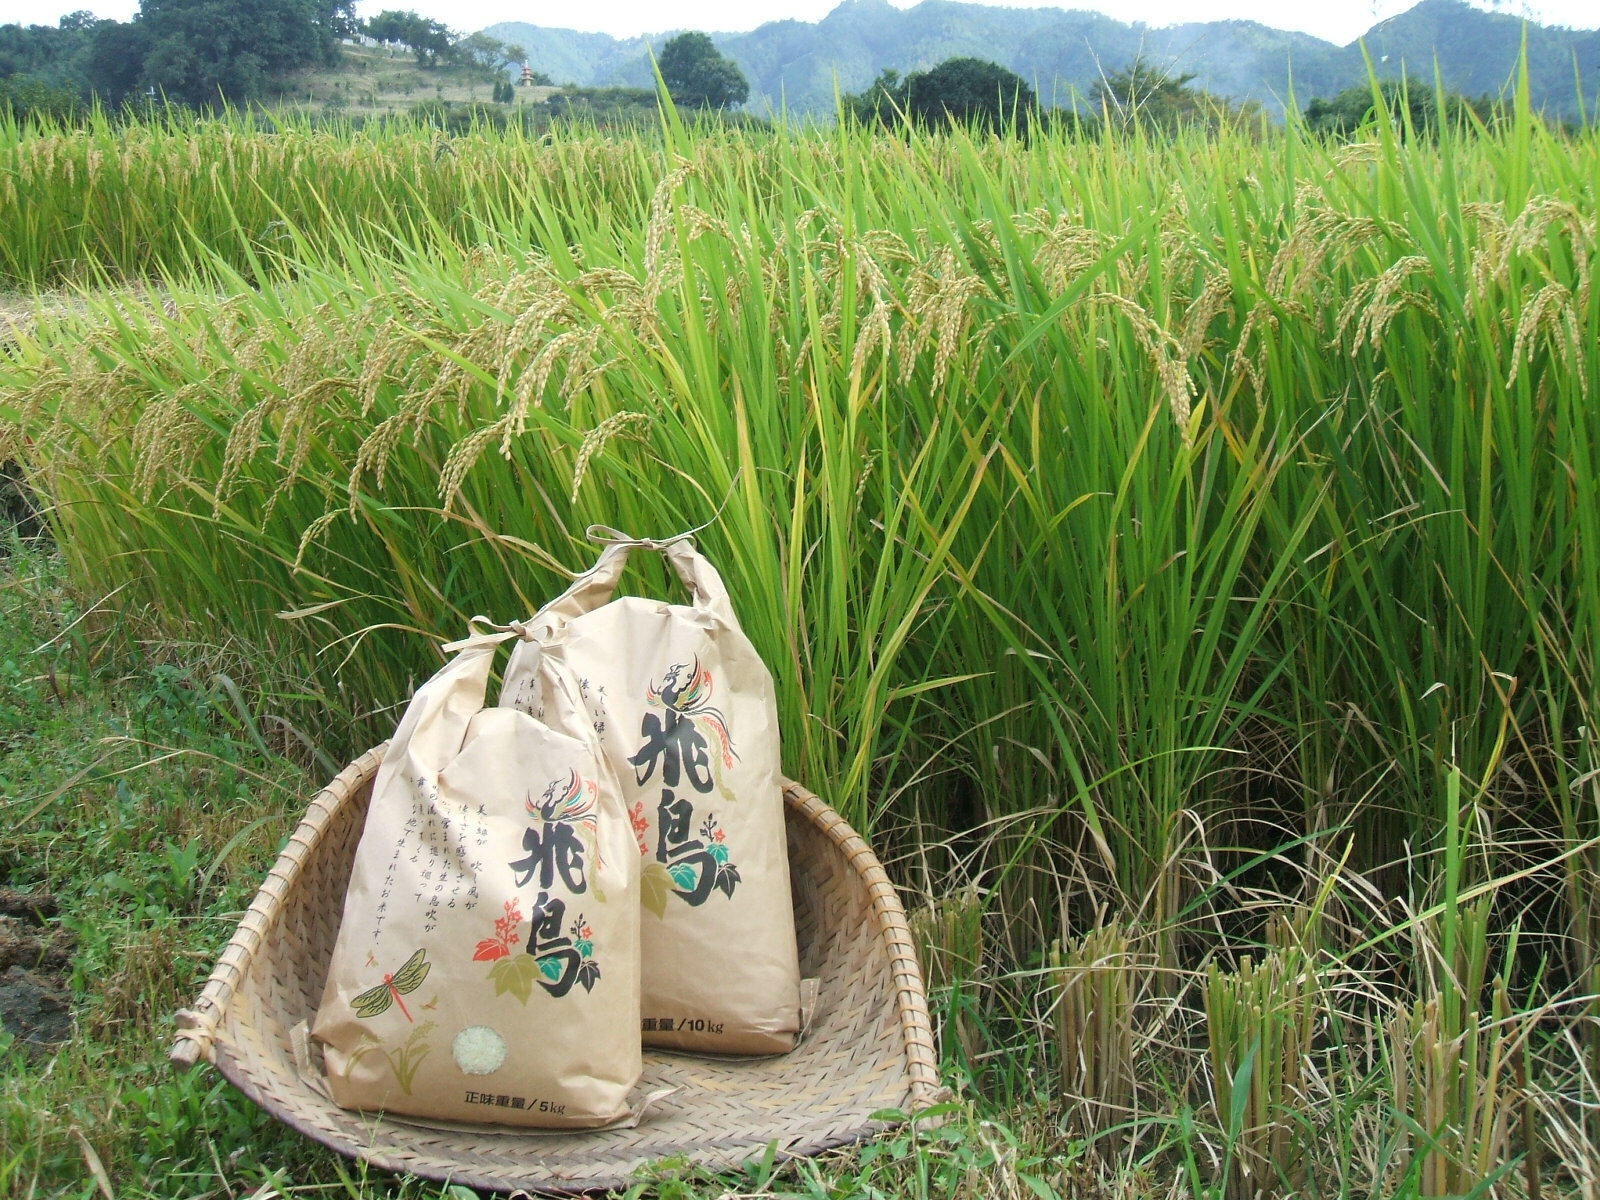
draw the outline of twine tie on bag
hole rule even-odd
[[[639,538],[604,524],[591,524],[584,533],[589,540],[599,545],[636,547],[657,551],[663,551],[675,544],[682,542],[692,543],[694,535],[715,523],[720,517],[730,501],[742,475],[742,468],[733,475],[726,494],[714,513],[707,521],[688,530],[671,535],[663,539]]]
[[[476,615],[468,620],[469,629],[474,630],[468,637],[444,644],[441,648],[445,653],[453,654],[461,650],[496,646],[513,638],[529,641],[535,640],[536,634],[528,623],[514,620],[506,624],[497,623],[481,615]],[[479,632],[479,625],[492,632]]]
[[[607,525],[595,524],[587,527],[585,534],[589,540],[599,545],[635,547],[657,551],[662,551],[679,542],[692,542],[694,534],[708,527],[717,518],[713,519],[686,531],[661,539],[635,537]]]

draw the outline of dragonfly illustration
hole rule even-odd
[[[418,949],[394,974],[385,974],[383,983],[353,997],[352,1004],[359,1018],[368,1018],[380,1015],[396,1004],[409,1023],[414,1020],[401,997],[414,991],[424,982],[432,966],[425,960],[425,949]]]

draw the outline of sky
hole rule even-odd
[[[612,34],[618,38],[683,29],[699,29],[711,32],[743,32],[777,19],[820,20],[839,0],[588,0],[576,7],[539,0],[358,0],[357,14],[365,18],[385,9],[412,10],[465,34],[505,21]],[[1352,42],[1376,23],[1411,8],[1417,0],[1322,0],[1287,4],[1280,0],[1043,0],[1016,0],[1001,6],[1097,9],[1126,22],[1140,21],[1156,27],[1192,21],[1247,19],[1282,29],[1300,30],[1341,45]],[[65,13],[86,9],[101,17],[126,21],[138,10],[138,0],[0,0],[0,23],[53,24]],[[1591,29],[1600,27],[1596,0],[1470,0],[1477,6],[1552,24]],[[914,0],[890,0],[901,8],[914,7]]]

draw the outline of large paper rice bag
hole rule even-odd
[[[642,1039],[648,1045],[711,1053],[766,1054],[790,1050],[799,1029],[799,975],[781,788],[779,735],[772,676],[740,627],[719,574],[685,539],[661,547],[649,542],[608,546],[594,569],[540,613],[540,647],[517,646],[507,669],[501,702],[531,713],[555,711],[560,672],[572,677],[622,793],[641,860]],[[634,596],[611,599],[632,545],[660,549],[691,594],[687,605]]]

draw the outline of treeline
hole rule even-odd
[[[13,107],[46,108],[59,115],[95,100],[114,107],[142,94],[196,106],[246,102],[264,94],[271,80],[295,69],[336,60],[338,41],[358,29],[349,0],[141,0],[139,13],[129,22],[103,20],[81,11],[62,18],[57,26],[0,26],[0,76],[7,84]]]
[[[355,33],[354,0],[142,0],[133,21],[103,21],[88,13],[71,13],[55,26],[0,26],[0,71],[14,96],[62,109],[97,100],[112,107],[140,94],[200,107],[259,98],[273,79],[296,69],[337,59],[339,38]]]
[[[100,19],[85,10],[67,15],[54,26],[0,25],[0,110],[21,118],[72,119],[96,103],[108,108],[144,101],[201,108],[246,104],[270,96],[275,82],[290,72],[338,62],[340,41],[360,36],[411,52],[421,67],[454,64],[496,73],[525,56],[521,48],[480,34],[458,36],[441,23],[393,9],[361,23],[354,15],[354,0],[141,0],[139,12],[129,23]]]
[[[354,16],[352,0],[141,0],[141,11],[130,23],[102,20],[85,11],[69,14],[55,26],[0,25],[0,118],[73,120],[98,102],[103,108],[242,105],[268,97],[272,82],[291,71],[339,60],[339,42],[357,37],[413,55],[419,67],[462,66],[494,78],[493,105],[431,101],[414,107],[410,116],[449,130],[516,123],[531,129],[562,118],[628,124],[656,110],[653,89],[565,89],[534,113],[504,109],[514,96],[505,68],[525,58],[524,48],[480,33],[462,36],[412,11],[387,10],[362,23]],[[887,127],[960,125],[992,132],[1027,132],[1047,125],[1092,131],[1102,124],[1157,133],[1258,125],[1266,118],[1259,104],[1235,101],[1194,86],[1195,74],[1178,74],[1141,57],[1094,82],[1085,103],[1069,108],[1046,107],[1023,77],[991,61],[961,56],[907,75],[885,69],[868,89],[841,97],[844,119]],[[1496,102],[1385,79],[1312,100],[1302,115],[1309,128],[1336,136],[1353,132],[1384,106],[1400,128],[1426,136],[1445,124],[1496,120]],[[662,46],[657,65],[672,100],[681,108],[730,110],[750,94],[745,74],[703,32],[679,34]]]
[[[1041,126],[1078,127],[1089,133],[1105,123],[1126,130],[1165,133],[1201,128],[1214,130],[1260,123],[1265,114],[1255,101],[1237,102],[1193,86],[1195,75],[1170,72],[1139,57],[1124,68],[1102,76],[1090,89],[1087,105],[1074,108],[1043,107],[1034,89],[1019,75],[995,63],[964,56],[901,77],[895,70],[885,70],[867,90],[842,97],[843,116],[855,122],[882,126],[932,128],[955,125],[991,132],[1025,133]],[[1446,125],[1475,121],[1486,124],[1498,120],[1499,108],[1490,97],[1471,98],[1387,79],[1345,89],[1330,98],[1314,98],[1302,114],[1307,126],[1318,133],[1347,136],[1385,109],[1398,128],[1428,137]]]

